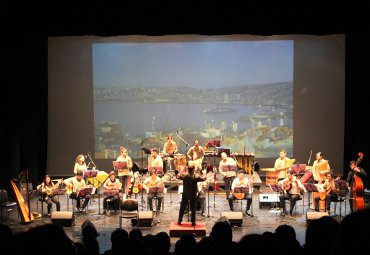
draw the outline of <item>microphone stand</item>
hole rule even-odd
[[[93,165],[93,169],[95,170],[96,166],[90,155],[90,152],[88,152],[87,155],[89,159]]]
[[[188,150],[188,146],[191,146],[178,134],[178,130],[176,133],[176,135],[179,139],[185,143],[186,147],[186,154]]]

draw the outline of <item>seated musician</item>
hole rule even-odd
[[[45,175],[43,182],[37,188],[37,190],[42,192],[42,202],[46,202],[47,204],[48,215],[50,215],[50,212],[52,207],[52,203],[55,203],[57,212],[58,211],[60,211],[60,204],[58,195],[54,192],[57,190],[62,179],[56,184],[53,183],[49,175]]]
[[[350,196],[349,203],[350,201],[350,207],[352,214],[355,210],[354,209],[354,199],[353,199],[355,191],[351,190],[353,189],[355,176],[358,176],[361,180],[363,184],[366,183],[365,178],[367,177],[367,173],[366,172],[363,168],[358,166],[358,163],[359,159],[356,161],[352,160],[351,162],[350,160],[350,170],[347,177],[347,183],[348,187],[350,190],[349,194]],[[363,191],[364,190],[360,191],[363,192]]]
[[[228,155],[224,152],[222,152],[221,155],[221,159],[219,165],[219,172],[223,175],[224,179],[226,195],[226,199],[228,199],[230,195],[231,186],[236,176],[236,168],[235,168],[237,164],[235,160],[233,158],[226,156]],[[230,166],[234,166],[233,167],[231,170]]]
[[[330,207],[331,201],[334,201],[338,199],[337,192],[340,191],[336,189],[334,180],[333,176],[331,172],[330,172],[326,174],[326,178],[325,182],[321,185],[318,185],[319,189],[319,191],[324,193],[325,194],[326,206],[326,210],[330,215]],[[319,211],[319,207],[320,195],[319,197],[315,197],[315,210],[318,211]]]
[[[146,191],[148,195],[148,201],[150,210],[153,211],[153,201],[154,197],[156,197],[158,201],[156,211],[157,214],[159,214],[161,209],[161,206],[163,198],[163,193],[164,185],[160,177],[158,177],[156,171],[151,171],[149,177],[144,180],[143,186]]]
[[[104,209],[103,213],[105,214],[108,209],[109,211],[109,205],[108,201],[110,200],[113,204],[115,210],[119,210],[119,189],[120,189],[122,185],[120,181],[116,178],[114,170],[109,173],[109,177],[105,182],[103,186],[104,188],[103,210]]]
[[[152,170],[150,171],[156,171],[157,174],[163,174],[163,159],[158,155],[158,151],[156,148],[152,148],[154,149],[151,149],[151,154],[148,158],[148,168]]]
[[[124,195],[128,196],[129,192],[129,188],[131,183],[131,177],[133,176],[132,167],[133,165],[131,157],[127,155],[127,149],[122,146],[120,147],[120,151],[121,155],[116,159],[116,161],[125,162],[127,163],[127,168],[125,169],[118,169],[118,176],[120,181],[122,185],[122,190]]]
[[[238,177],[233,180],[231,187],[231,193],[228,198],[229,206],[230,206],[230,210],[233,211],[233,200],[236,199],[245,199],[247,200],[247,204],[245,213],[249,216],[252,216],[249,212],[252,202],[252,198],[253,186],[249,179],[245,177],[244,172],[243,170],[239,170],[238,173]],[[235,188],[244,188],[242,193],[235,193]]]
[[[284,179],[278,182],[278,184],[282,187],[283,191],[279,198],[280,200],[280,207],[283,208],[283,213],[282,211],[281,215],[284,216],[287,214],[285,202],[286,200],[290,200],[290,209],[289,214],[292,218],[292,213],[297,200],[299,200],[300,196],[301,190],[304,190],[304,187],[300,180],[296,177],[296,173],[293,171],[288,171],[287,173],[287,177]]]
[[[88,203],[90,198],[90,194],[85,194],[81,195],[78,193],[88,187],[85,182],[85,180],[81,177],[83,176],[83,172],[81,170],[77,170],[77,175],[71,178],[67,179],[63,182],[66,186],[68,190],[67,189],[67,194],[70,194],[70,198],[77,200],[76,207],[78,211],[83,211],[85,207],[86,207]],[[81,199],[85,199],[82,205],[81,204]]]
[[[187,155],[188,156],[190,160],[188,163],[190,168],[194,168],[194,171],[201,170],[202,168],[202,164],[204,156],[204,151],[203,147],[199,145],[199,141],[197,140],[194,141],[194,146],[193,146],[188,150]]]

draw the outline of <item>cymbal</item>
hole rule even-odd
[[[259,170],[266,171],[276,171],[276,169],[274,168],[262,168]]]

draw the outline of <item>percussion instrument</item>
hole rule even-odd
[[[180,168],[180,166],[186,166],[187,162],[186,155],[184,154],[174,154],[174,162],[175,170],[179,170]]]
[[[243,169],[245,173],[252,174],[254,162],[254,154],[252,153],[244,153],[246,154],[240,153],[234,153],[230,155],[237,161],[237,166],[238,164],[239,168]]]
[[[274,169],[276,168],[261,168],[262,171],[266,171],[266,185],[275,184],[277,184],[278,180],[278,175],[276,170]]]

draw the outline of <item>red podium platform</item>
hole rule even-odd
[[[179,226],[177,222],[171,222],[170,227],[169,236],[172,237],[181,237],[182,235],[189,234],[194,234],[198,237],[201,237],[206,236],[206,227],[205,223],[201,223],[201,222],[198,223],[194,226],[191,225],[191,222],[184,222],[180,225]]]

